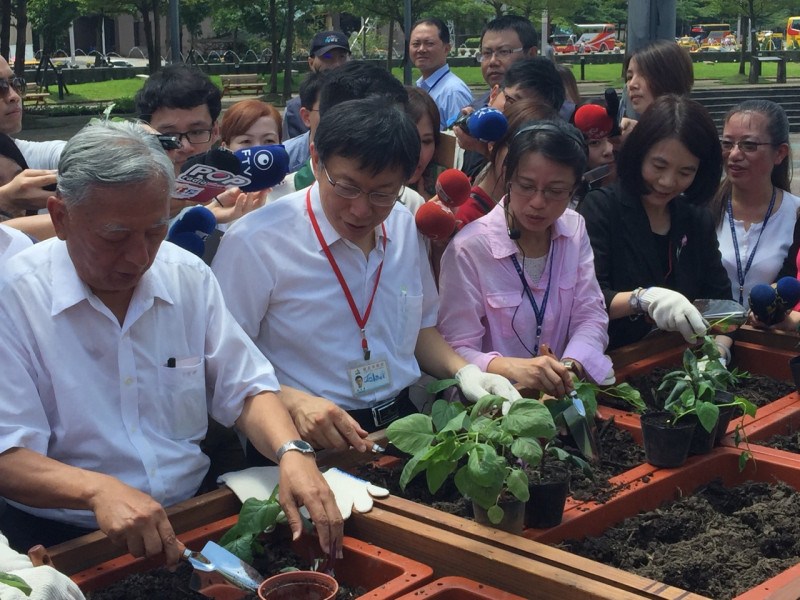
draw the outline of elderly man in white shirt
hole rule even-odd
[[[296,442],[300,436],[278,395],[279,387],[272,368],[227,311],[216,279],[201,260],[173,245],[164,243],[175,170],[154,136],[135,124],[107,122],[90,125],[74,136],[61,156],[57,194],[47,201],[58,237],[41,243],[9,261],[0,280],[0,359],[7,375],[0,379],[0,494],[13,503],[0,518],[2,529],[19,550],[11,530],[22,517],[46,533],[49,522],[100,529],[135,556],[165,553],[168,565],[176,565],[182,552],[163,507],[193,496],[210,463],[198,446],[206,433],[208,412],[223,425],[236,425],[262,453],[280,460],[280,499],[296,537],[302,529],[298,506],[304,503],[316,523],[323,549],[341,548],[342,520],[331,491],[316,466],[313,455]]]
[[[321,447],[365,447],[362,437],[402,415],[417,411],[408,398],[408,387],[420,377],[420,368],[437,378],[457,377],[466,396],[474,401],[491,390],[511,398],[519,396],[507,380],[468,364],[445,342],[435,327],[439,301],[424,246],[409,210],[396,201],[403,185],[417,166],[420,144],[416,128],[407,115],[380,97],[342,102],[323,114],[310,149],[316,184],[242,218],[224,237],[212,266],[233,315],[275,366],[278,380],[312,395],[285,397],[303,439]]]

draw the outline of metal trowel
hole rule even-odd
[[[709,299],[698,299],[693,302],[694,307],[698,309],[702,316],[711,326],[709,331],[713,334],[722,334],[734,331],[746,322],[747,318],[747,310],[740,304],[733,300]]]
[[[589,461],[593,463],[598,463],[600,459],[595,436],[595,429],[593,419],[587,416],[583,402],[574,389],[570,394],[572,403],[562,414],[571,435],[580,453]]]
[[[254,591],[258,588],[264,578],[256,569],[213,541],[208,541],[200,553],[184,547],[182,558],[188,561],[195,570],[209,573],[213,572],[222,575],[225,579],[239,588]]]

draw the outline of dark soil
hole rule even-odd
[[[181,563],[173,574],[164,568],[152,570],[141,574],[133,574],[103,589],[87,594],[87,600],[207,600],[206,596],[192,590],[189,584],[193,570],[189,563]],[[312,567],[314,557],[302,558],[292,551],[287,540],[271,539],[264,545],[265,553],[254,561],[253,566],[266,578],[276,574],[288,568],[301,569],[308,569]],[[340,582],[336,600],[353,600],[365,594],[368,590],[344,585]],[[254,593],[243,596],[243,600],[257,600],[258,596]]]
[[[800,430],[786,435],[776,435],[772,437],[767,441],[753,442],[755,444],[766,446],[777,449],[800,454]]]
[[[600,536],[587,538],[582,541],[568,540],[558,545],[563,549],[639,575],[718,600],[728,600],[762,583],[800,561],[800,493],[784,483],[771,484],[750,482],[728,490],[715,480],[691,496],[666,504],[658,509],[629,518]]]
[[[616,426],[613,419],[604,421],[599,421],[596,433],[601,460],[599,464],[592,466],[593,479],[578,466],[570,465],[571,477],[571,494],[574,499],[581,501],[593,500],[604,503],[618,491],[608,480],[643,463],[644,463],[644,449],[636,443],[630,433]],[[447,513],[471,519],[473,518],[471,504],[458,491],[450,478],[435,495],[429,492],[424,472],[411,480],[405,490],[400,489],[399,479],[403,463],[393,468],[386,468],[369,464],[360,467],[359,476],[385,488],[389,489],[392,494],[429,506]],[[570,446],[570,438],[566,437],[563,440],[565,449],[576,455],[578,451]]]
[[[748,378],[742,379],[731,391],[736,395],[747,399],[758,407],[764,406],[795,391],[795,384],[760,375],[752,375]],[[654,369],[648,374],[627,378],[628,383],[640,391],[643,399],[649,408],[655,408],[659,409],[663,407],[663,399],[656,400],[656,391],[659,386],[664,375],[676,369],[672,368],[659,367]],[[598,401],[602,404],[628,411],[631,407],[622,400],[599,395]]]

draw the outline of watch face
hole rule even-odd
[[[293,443],[294,447],[303,452],[314,452],[313,447],[309,443],[302,440],[298,440]]]

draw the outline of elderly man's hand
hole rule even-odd
[[[279,501],[285,513],[293,535],[293,539],[297,539],[302,533],[302,523],[298,506],[305,506],[316,528],[322,550],[327,553],[333,551],[335,558],[342,558],[342,543],[344,520],[336,502],[336,497],[318,468],[314,457],[300,452],[286,452],[280,460],[280,474]]]
[[[96,517],[100,529],[116,544],[127,549],[129,553],[136,557],[146,556],[151,557],[165,552],[167,566],[177,565],[181,554],[174,531],[162,506],[150,496],[111,477],[106,477],[90,499],[90,505]]]
[[[357,450],[363,452],[367,450],[368,445],[363,439],[368,433],[344,410],[329,400],[319,397],[313,396],[302,391],[284,387],[280,395],[289,412],[296,427],[302,438],[316,448],[345,450],[351,446]]]
[[[46,207],[47,199],[56,192],[42,189],[46,186],[57,184],[57,170],[42,170],[26,169],[17,174],[11,181],[0,187],[0,207],[7,212],[14,214],[26,210],[39,210]]]

